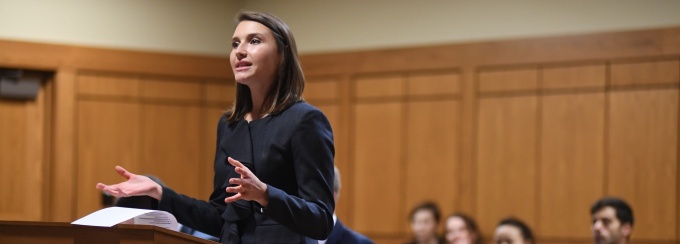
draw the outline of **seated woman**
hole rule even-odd
[[[535,242],[531,229],[525,223],[520,220],[515,218],[510,217],[504,219],[500,221],[496,228],[494,235],[494,244],[531,244]]]
[[[414,237],[414,241],[408,243],[419,244],[438,244],[442,243],[441,239],[438,236],[437,231],[441,215],[438,206],[432,202],[425,202],[412,209],[410,216],[410,223]]]
[[[461,213],[455,213],[446,218],[445,224],[445,237],[446,243],[451,244],[483,244],[483,239],[481,234],[474,219],[465,214]]]

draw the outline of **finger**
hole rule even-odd
[[[253,178],[253,174],[252,173],[248,168],[244,167],[239,167],[235,168],[235,171],[243,177],[241,178]]]
[[[115,169],[118,173],[127,179],[131,179],[130,178],[135,175],[131,173],[127,171],[127,170],[120,166],[116,166]]]
[[[226,192],[231,193],[241,193],[245,190],[241,187],[227,187],[226,190]]]
[[[238,193],[233,196],[225,198],[225,203],[231,203],[241,199],[241,195],[242,194]]]
[[[235,171],[242,176],[240,177],[242,178],[252,178],[253,176],[252,172],[244,165],[241,162],[230,157],[229,156],[228,160],[230,164],[231,164],[235,167]]]
[[[110,195],[117,197],[123,197],[124,195],[116,188],[109,186],[104,187],[106,188],[100,189],[104,192],[109,194]]]
[[[96,185],[96,189],[101,190],[103,190],[108,186],[102,183],[97,183]]]
[[[230,157],[228,157],[228,162],[235,167],[245,167],[241,162]]]
[[[248,184],[246,183],[249,183],[244,180],[240,178],[231,178],[229,181],[230,184],[241,185]]]

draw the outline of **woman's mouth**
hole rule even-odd
[[[234,70],[237,71],[243,71],[249,69],[252,65],[252,63],[245,61],[240,61],[236,63]]]

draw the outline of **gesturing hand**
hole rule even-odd
[[[141,175],[137,175],[129,172],[120,166],[116,166],[115,169],[119,174],[127,179],[126,181],[112,185],[108,185],[101,183],[97,183],[96,188],[109,194],[116,197],[125,197],[147,195],[159,200],[162,195],[162,187],[148,177]]]
[[[227,187],[225,192],[232,193],[236,193],[235,195],[225,198],[225,202],[228,203],[234,202],[238,200],[250,200],[257,201],[262,206],[266,208],[268,204],[267,189],[267,185],[259,180],[250,170],[240,162],[229,157],[228,162],[235,167],[235,170],[242,178],[230,178],[228,183],[238,185],[233,187]]]

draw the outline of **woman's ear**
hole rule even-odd
[[[623,229],[621,231],[625,237],[629,237],[631,235],[632,231],[632,225],[630,223],[627,223],[623,224],[621,228]]]

